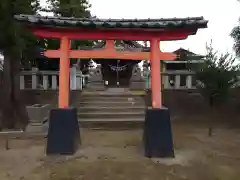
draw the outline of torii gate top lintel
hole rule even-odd
[[[69,104],[69,58],[98,58],[143,60],[149,59],[151,63],[152,107],[155,108],[162,108],[161,89],[160,66],[160,60],[170,60],[175,59],[175,55],[171,53],[161,53],[159,43],[160,41],[181,40],[185,39],[190,35],[196,34],[197,30],[201,28],[207,28],[207,22],[203,17],[183,18],[153,19],[103,19],[89,18],[91,19],[82,18],[50,17],[27,15],[15,15],[16,20],[26,24],[35,35],[44,38],[57,38],[61,39],[60,50],[49,50],[45,52],[45,56],[53,58],[60,58],[59,92],[59,108],[68,108]],[[150,52],[117,52],[114,48],[114,44],[113,40],[127,40],[150,41]],[[71,50],[70,43],[72,39],[99,40],[108,40],[104,50],[99,51]]]
[[[186,39],[190,35],[196,34],[197,30],[201,28],[206,28],[208,22],[203,17],[181,18],[172,18],[150,19],[107,19],[85,18],[78,18],[56,17],[37,16],[29,15],[16,15],[15,18],[18,21],[26,23],[36,35],[41,37],[48,38],[60,38],[66,36],[71,39],[101,40],[106,40],[110,39],[115,40],[140,40],[138,41],[150,40],[153,38],[157,38],[162,41],[177,40]]]

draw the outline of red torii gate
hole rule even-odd
[[[119,52],[115,50],[114,40],[106,40],[106,46],[104,50],[71,50],[69,46],[70,43],[69,40],[68,36],[61,37],[61,46],[60,50],[48,50],[45,52],[45,56],[51,58],[60,58],[60,68],[59,101],[59,108],[68,108],[69,98],[69,82],[66,80],[69,80],[69,58],[96,58],[113,59],[132,60],[136,60],[143,59],[147,60],[152,59],[153,62],[151,68],[153,73],[152,75],[154,83],[153,84],[155,88],[151,89],[159,89],[160,91],[153,91],[153,104],[152,104],[154,108],[159,108],[162,106],[161,95],[161,83],[160,74],[155,74],[160,71],[160,63],[159,59],[164,60],[172,60],[176,58],[175,54],[170,53],[166,53],[160,52],[159,45],[159,40],[154,40],[150,42],[155,43],[155,45],[150,47],[157,49],[152,51],[156,53],[155,54],[147,52]]]
[[[151,72],[152,105],[152,108],[158,111],[163,109],[162,106],[160,68],[160,60],[172,60],[177,57],[171,53],[164,53],[160,51],[160,41],[182,40],[187,38],[190,35],[194,35],[199,28],[206,28],[208,22],[201,17],[191,18],[154,19],[109,19],[105,20],[101,19],[84,19],[60,17],[48,17],[25,15],[15,15],[16,20],[26,23],[28,27],[36,36],[44,38],[59,38],[61,42],[59,50],[47,50],[44,55],[51,58],[60,58],[59,93],[59,109],[69,109],[69,80],[70,58],[94,58],[140,60],[150,60]],[[131,52],[127,51],[121,52],[116,51],[114,47],[114,40],[125,40],[150,41],[150,52]],[[104,50],[72,50],[70,46],[70,40],[80,40],[82,39],[87,40],[106,40],[106,46]],[[150,116],[148,111],[145,117]]]

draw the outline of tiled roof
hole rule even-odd
[[[15,19],[21,22],[24,22],[30,24],[28,25],[41,26],[48,26],[69,27],[92,28],[139,28],[152,29],[175,28],[206,28],[207,26],[208,21],[204,20],[204,18],[203,17],[181,18],[173,18],[151,19],[108,19],[86,18],[78,18],[56,17],[39,16],[29,15],[15,15]]]
[[[196,54],[188,50],[181,48],[179,48],[179,49],[173,52],[173,53],[177,54],[178,58],[175,60],[180,61],[184,61],[193,59],[194,60],[199,60],[205,57],[202,55]]]
[[[136,41],[124,40],[123,40],[120,46],[116,47],[118,46],[115,45],[116,50],[120,51],[124,51],[141,52],[150,52],[150,48],[149,47],[145,47],[137,42]],[[93,46],[92,47],[88,46],[83,46],[79,48],[82,50],[98,50],[103,49],[105,45],[105,41],[101,41],[97,43]]]

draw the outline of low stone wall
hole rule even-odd
[[[41,90],[23,90],[21,91],[24,101],[24,102],[26,105],[39,104],[50,104],[53,106],[51,107],[56,107],[58,102],[58,91],[56,90],[45,90],[47,91]],[[70,102],[73,106],[74,105],[79,101],[80,101],[81,91],[77,90],[72,90],[70,93]]]
[[[214,112],[211,110],[207,103],[196,90],[186,91],[188,90],[167,90],[163,91],[163,102],[164,106],[168,107],[170,111],[172,116],[176,119],[180,119],[184,120],[191,119],[202,121],[208,118],[212,118],[213,113],[220,119],[232,121],[237,120],[238,117],[240,117],[240,88],[233,90],[229,101],[222,106],[215,109]],[[50,91],[36,90],[23,90],[22,94],[25,100],[25,105],[40,104],[50,104],[54,107],[57,106],[58,98],[58,91],[48,90]],[[75,91],[71,91],[70,96],[71,105],[77,107],[77,103],[81,101],[81,91],[77,90]],[[148,105],[151,105],[151,95],[150,93],[145,96]]]
[[[233,90],[232,91],[231,96],[228,102],[227,102],[223,105],[214,109],[214,110],[210,108],[208,104],[203,97],[199,94],[197,90],[186,91],[180,90],[167,90],[163,91],[163,102],[164,106],[168,107],[171,113],[171,115],[177,119],[182,119],[184,120],[189,119],[193,119],[202,121],[209,120],[206,118],[212,118],[213,116],[219,120],[226,120],[233,121],[237,120],[238,117],[240,117],[240,110],[239,112],[240,104],[240,89],[238,88]],[[151,105],[151,93],[147,93],[146,99],[147,105]]]

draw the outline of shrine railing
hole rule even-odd
[[[195,77],[195,73],[190,71],[167,71],[163,73],[162,74],[162,82],[164,89],[172,89],[183,90],[196,89],[196,86],[197,82]],[[233,88],[240,87],[240,81],[231,87]],[[240,79],[240,76],[237,78]]]
[[[189,89],[196,89],[196,83],[195,74],[194,72],[186,71],[167,71],[163,73],[162,74],[162,81],[164,89],[176,89],[180,90]]]
[[[59,72],[57,71],[39,71],[35,69],[30,70],[32,71],[22,71],[20,74],[20,89],[22,90],[31,89],[36,90],[34,89],[43,90],[57,90],[59,85],[58,76],[59,76]],[[85,85],[85,80],[84,75],[82,75],[81,71],[76,71],[75,69],[71,69],[70,78],[70,89],[73,90],[82,90]]]
[[[57,71],[39,71],[35,69],[30,70],[32,71],[22,71],[20,75],[20,89],[23,90],[31,89],[36,90],[36,89],[41,90],[57,90],[58,88],[58,80],[59,72]],[[173,89],[180,90],[195,89],[196,82],[194,77],[194,73],[193,72],[185,71],[169,71],[162,73],[162,81],[164,89]],[[84,86],[85,88],[86,83],[84,75],[82,75],[81,71],[77,71],[73,69],[71,69],[70,78],[70,89],[73,90],[82,90]]]
[[[164,89],[180,90],[195,89],[196,89],[196,83],[195,74],[194,72],[186,71],[179,71],[175,70],[177,71],[167,71],[162,73],[162,84]],[[149,78],[149,83],[148,87],[151,87],[151,81]]]

